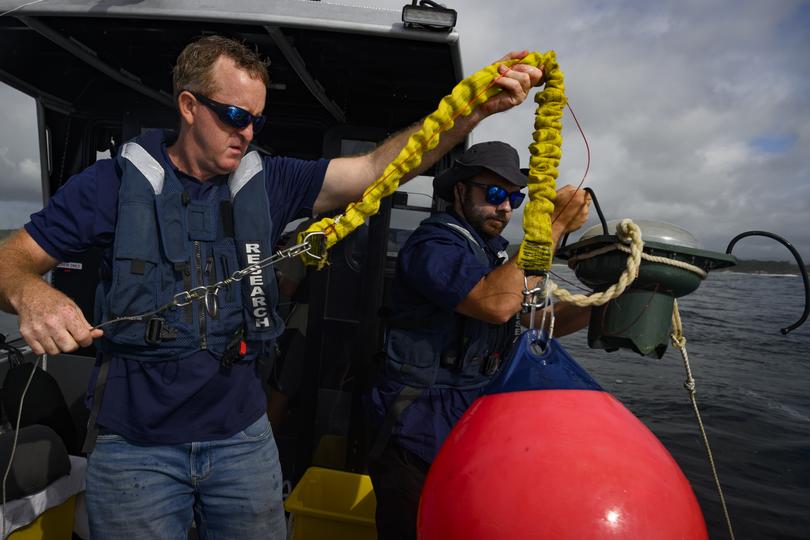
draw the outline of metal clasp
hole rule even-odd
[[[542,286],[529,287],[529,276],[524,274],[524,281],[523,300],[521,304],[524,313],[527,312],[530,314],[530,320],[529,327],[534,329],[534,322],[536,309],[545,305],[546,293],[546,283],[547,275],[542,275],[541,280]]]
[[[214,288],[213,290],[207,289],[204,299],[205,304],[205,308],[207,312],[211,318],[216,318],[218,314],[218,300],[217,295],[219,291],[219,288]]]
[[[172,304],[177,307],[183,307],[191,304],[194,301],[191,297],[190,291],[183,291],[183,292],[176,294],[173,298]]]
[[[529,315],[529,329],[535,329],[535,315],[538,308],[549,308],[544,310],[539,329],[541,333],[545,329],[547,317],[550,317],[549,328],[547,334],[549,342],[553,336],[555,321],[555,316],[552,301],[550,283],[548,275],[544,273],[541,277],[541,282],[538,282],[538,286],[534,287],[529,286],[528,276],[524,275],[524,298],[522,305],[524,313],[528,311]]]
[[[326,256],[327,248],[326,235],[322,232],[312,232],[305,235],[303,244],[307,244],[307,249],[305,250],[309,255],[315,259],[320,260]]]

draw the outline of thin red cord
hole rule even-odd
[[[588,141],[580,124],[569,102],[567,100],[566,104],[580,132],[586,147],[586,169],[580,182],[575,190],[574,194],[566,203],[558,214],[552,221],[552,225],[563,212],[571,202],[584,183],[589,171],[591,157],[590,156],[590,150]]]
[[[584,183],[589,171],[591,158],[589,144],[587,138],[569,101],[566,101],[566,105],[572,116],[583,139],[586,149],[586,169],[581,180],[577,186],[574,195],[578,192]],[[437,136],[445,131],[447,126],[452,122],[455,122],[465,109],[461,109],[450,120],[441,126],[439,130],[435,132],[427,142],[426,145]],[[495,78],[480,92],[467,103],[467,108],[471,108],[472,104],[492,87],[500,76]],[[392,170],[369,186],[365,191],[376,188],[380,183],[384,183],[396,170]],[[573,200],[573,195],[566,203],[556,217],[552,221],[553,224]],[[362,196],[359,200],[351,202],[347,207],[344,214],[350,210],[357,204],[362,202]],[[331,223],[324,231],[325,235],[335,231],[335,223]],[[424,151],[426,146],[416,150],[406,157],[406,161],[418,151]]]

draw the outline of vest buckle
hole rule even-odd
[[[176,339],[177,331],[167,326],[164,319],[159,317],[152,317],[146,322],[145,340],[147,344],[155,346],[159,345],[164,340]]]

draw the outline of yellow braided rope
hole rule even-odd
[[[529,187],[530,203],[524,215],[524,227],[526,234],[518,256],[518,263],[523,269],[538,270],[549,270],[551,265],[551,217],[556,189],[557,168],[561,155],[561,115],[565,104],[563,76],[556,62],[555,52],[550,51],[543,54],[534,52],[521,59],[496,62],[461,81],[451,92],[440,101],[438,108],[425,119],[420,130],[410,136],[405,146],[377,180],[366,189],[360,201],[349,204],[344,213],[333,218],[325,218],[315,223],[297,236],[300,243],[308,233],[321,232],[325,234],[324,251],[342,239],[379,210],[380,200],[396,191],[402,178],[421,164],[422,155],[436,147],[440,134],[452,128],[457,117],[469,115],[474,108],[502,90],[491,83],[499,76],[498,68],[501,64],[510,67],[518,63],[544,67],[545,89],[534,97],[538,107],[536,114],[534,142],[530,147],[532,155],[530,162]],[[327,260],[325,256],[319,259],[303,254],[304,263],[322,268]],[[529,213],[540,213],[530,217]]]
[[[518,253],[517,266],[529,272],[547,272],[551,267],[553,255],[551,216],[553,212],[556,193],[556,182],[561,155],[562,135],[562,116],[565,103],[563,75],[557,64],[554,52],[550,50],[543,58],[544,74],[546,81],[544,90],[535,94],[535,101],[538,105],[536,112],[533,138],[534,142],[529,147],[531,155],[528,187],[529,201],[524,212],[523,225],[525,234]]]

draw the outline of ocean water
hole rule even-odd
[[[810,539],[810,322],[784,337],[778,330],[796,321],[802,313],[804,295],[801,277],[714,272],[695,292],[679,300],[689,359],[696,384],[698,405],[707,431],[737,539]],[[588,348],[585,330],[560,340],[588,371],[653,431],[673,455],[692,485],[701,506],[712,539],[729,538],[717,492],[687,392],[683,387],[685,372],[680,352],[670,346],[662,359],[650,359],[628,351],[607,352]],[[560,265],[552,270],[562,278],[576,282],[572,272]],[[575,286],[556,280],[572,293]]]

